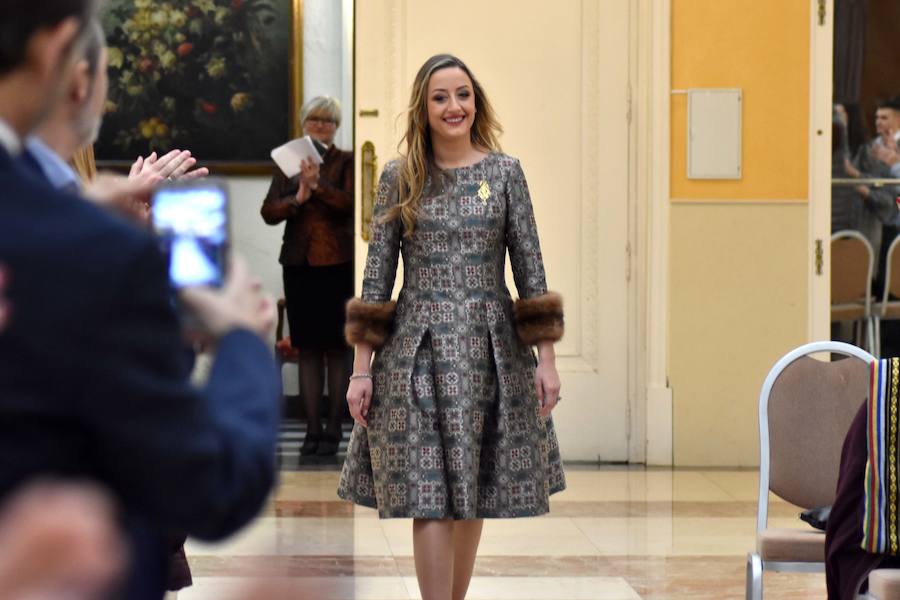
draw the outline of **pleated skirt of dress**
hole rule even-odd
[[[533,378],[533,359],[528,351],[526,368],[509,368],[509,352],[501,354],[501,368],[497,367],[497,350],[489,332],[467,343],[483,346],[483,352],[469,350],[469,355],[482,358],[462,372],[452,350],[441,346],[440,336],[425,330],[416,347],[409,383],[406,387],[397,372],[378,372],[376,356],[373,404],[368,415],[369,427],[354,426],[338,490],[339,497],[377,509],[381,518],[471,519],[534,516],[549,512],[549,495],[566,487],[552,420],[539,417]]]

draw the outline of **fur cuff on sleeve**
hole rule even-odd
[[[520,339],[527,345],[533,345],[545,341],[556,342],[562,338],[564,331],[563,302],[561,294],[548,292],[539,296],[526,299],[520,299],[515,302],[514,309],[515,324]]]
[[[394,317],[396,302],[392,301],[381,303],[368,303],[354,297],[346,305],[345,339],[351,346],[362,342],[377,348],[384,344],[390,332]]]

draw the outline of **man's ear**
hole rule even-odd
[[[65,72],[76,44],[80,28],[80,21],[76,18],[70,17],[63,20],[54,26],[40,29],[28,40],[26,54],[28,64],[37,71],[42,79],[62,76]]]
[[[69,84],[66,91],[66,96],[71,100],[79,105],[85,102],[89,94],[90,84],[90,79],[89,66],[87,60],[82,59],[77,61],[74,66],[69,80]]]

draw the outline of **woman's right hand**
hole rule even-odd
[[[367,427],[367,415],[371,402],[373,390],[373,383],[371,378],[365,377],[361,377],[350,380],[347,393],[347,400],[350,413],[355,422],[359,423],[362,427]]]

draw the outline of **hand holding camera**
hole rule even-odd
[[[204,331],[215,339],[219,339],[232,330],[238,328],[247,329],[256,333],[263,338],[267,338],[271,332],[276,318],[276,307],[273,299],[262,291],[261,282],[251,275],[245,261],[238,256],[231,260],[228,275],[221,289],[206,287],[185,287],[179,293],[179,297],[186,307],[199,322]]]
[[[212,337],[214,342],[235,328],[249,329],[264,338],[268,337],[276,318],[276,308],[272,298],[263,293],[260,281],[251,275],[245,262],[240,258],[229,258],[228,191],[224,181],[207,180],[167,183],[156,190],[152,204],[153,229],[158,233],[164,255],[168,258],[170,281],[185,311],[185,327],[192,336]]]

